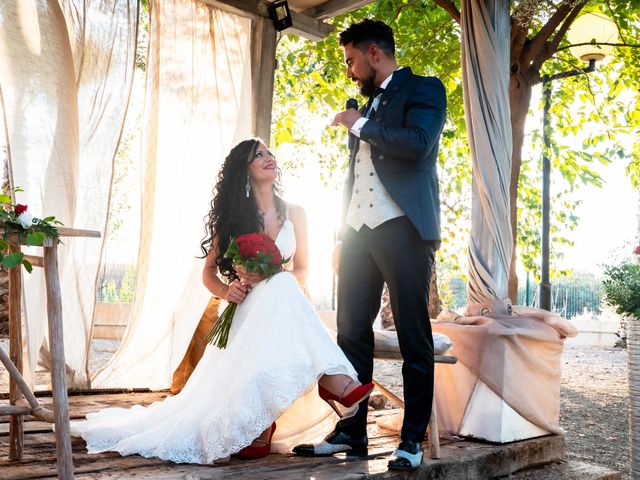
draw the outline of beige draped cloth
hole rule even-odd
[[[486,298],[506,299],[513,241],[510,224],[509,187],[510,183],[512,145],[509,100],[509,68],[510,26],[508,0],[461,0],[461,35],[463,88],[467,129],[472,160],[472,220],[469,248],[469,270],[468,303],[482,302]],[[488,9],[490,3],[495,12]]]
[[[237,142],[251,136],[251,109],[250,20],[191,0],[157,0],[150,3],[150,39],[147,75],[142,157],[143,163],[142,224],[134,301],[130,321],[119,349],[106,367],[97,373],[92,382],[94,388],[119,387],[146,387],[161,389],[170,387],[172,374],[182,359],[210,297],[201,280],[203,262],[199,245],[204,233],[204,218],[208,211],[217,174],[224,157]]]
[[[512,314],[508,304],[495,300],[469,306],[465,316],[432,323],[432,330],[446,335],[454,342],[450,354],[457,356],[458,363],[454,365],[436,365],[436,398],[439,415],[439,425],[444,432],[458,434],[476,384],[479,380],[522,417],[541,428],[552,433],[562,433],[559,423],[561,357],[565,338],[577,335],[577,330],[566,320],[543,310],[525,307],[514,307]]]
[[[28,204],[30,212],[37,217],[54,215],[67,226],[105,232],[113,160],[123,125],[133,73],[136,43],[138,3],[132,0],[3,0],[0,4],[0,82],[1,102],[0,128],[6,129],[11,183],[25,190],[15,196],[18,202]],[[95,299],[95,285],[103,239],[67,239],[59,250],[60,277],[63,309],[65,350],[70,387],[87,387],[89,383],[87,368],[91,325]],[[23,321],[25,376],[31,384],[38,360],[47,366],[45,294],[42,270],[34,269],[34,273],[24,275],[24,316]]]

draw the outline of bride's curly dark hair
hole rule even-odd
[[[241,234],[264,232],[264,220],[252,193],[247,197],[246,188],[248,177],[248,167],[254,160],[259,144],[264,143],[261,139],[255,138],[241,142],[233,148],[225,159],[218,175],[218,179],[213,191],[213,198],[210,211],[205,220],[205,235],[201,243],[202,255],[207,256],[213,245],[214,236],[217,240],[216,263],[221,274],[230,280],[238,278],[229,258],[224,258],[224,253],[228,247],[231,240]],[[278,218],[283,222],[286,216],[286,208],[285,203],[280,197],[280,184],[276,180],[274,187],[276,206]]]

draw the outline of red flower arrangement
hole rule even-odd
[[[266,279],[281,271],[284,264],[288,263],[289,259],[283,259],[281,253],[272,238],[265,234],[253,233],[240,235],[231,241],[223,257],[231,259],[234,266],[242,266],[248,273],[257,273],[264,275]],[[226,348],[231,326],[237,307],[236,303],[230,302],[224,310],[207,336],[206,340],[222,349]]]
[[[21,215],[23,213],[27,211],[28,207],[27,205],[20,204],[16,204],[15,207],[15,212],[17,215]]]

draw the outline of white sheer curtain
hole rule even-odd
[[[199,244],[203,234],[204,217],[208,211],[218,170],[224,157],[235,143],[251,135],[251,85],[250,42],[251,20],[190,0],[155,0],[150,3],[150,42],[147,72],[143,149],[142,223],[135,295],[130,322],[120,348],[105,368],[98,372],[91,383],[93,388],[118,387],[146,387],[160,389],[169,387],[172,373],[179,363],[210,296],[200,281],[203,261],[196,258],[201,255]]]
[[[135,55],[138,4],[136,0],[3,0],[0,4],[0,82],[10,155],[9,159],[13,185],[23,187],[24,193],[17,194],[17,201],[28,204],[30,212],[37,216],[54,215],[67,226],[104,232],[113,160],[124,120]],[[102,240],[66,238],[59,257],[63,310],[65,349],[70,387],[87,387],[89,383],[87,368],[90,331],[94,305],[95,285]],[[24,275],[25,291],[25,318],[23,322],[26,376],[32,381],[39,355],[46,366],[48,357],[46,347],[41,350],[46,334],[44,282],[42,272],[35,268],[33,275]]]
[[[509,101],[509,4],[507,0],[462,0],[461,7],[463,88],[465,105],[465,113],[473,167],[472,194],[472,223],[469,248],[470,259],[469,266],[468,303],[479,303],[488,298],[507,299],[508,277],[513,241],[510,225],[509,189],[512,146]]]

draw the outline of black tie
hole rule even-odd
[[[376,97],[384,92],[384,88],[376,87],[372,95],[371,99],[371,103],[373,103],[373,102]],[[372,107],[369,112],[367,118],[374,118],[376,110],[376,109]]]

